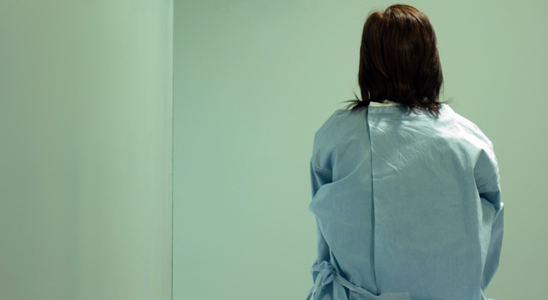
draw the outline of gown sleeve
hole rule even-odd
[[[332,172],[329,167],[319,168],[314,162],[321,159],[320,155],[315,150],[310,163],[310,170],[312,194],[312,200],[315,197],[319,189],[324,185],[332,182]],[[321,269],[320,266],[325,261],[330,261],[330,249],[324,237],[318,220],[316,218],[317,240],[317,255],[310,269],[314,284],[316,287],[316,281]],[[306,300],[310,300],[315,297],[314,292],[315,288],[313,287],[310,291],[306,299]],[[317,161],[320,165],[321,162]]]
[[[315,168],[312,162],[310,164],[311,179],[312,191],[312,197],[314,197],[322,185],[332,182],[332,174],[330,170],[326,169],[321,169]],[[330,261],[330,250],[328,245],[324,238],[319,225],[318,221],[316,219],[317,229],[317,236],[318,240],[317,245],[317,255],[312,267],[311,270],[318,265],[323,261]],[[314,282],[315,282],[318,272],[311,271],[313,278]]]
[[[490,242],[485,265],[483,275],[481,286],[484,292],[487,286],[490,282],[498,268],[501,251],[503,234],[504,220],[504,206],[501,202],[500,210],[496,212],[493,223]]]
[[[492,149],[492,144],[489,143],[488,149],[483,150],[480,155],[476,164],[475,171],[476,183],[481,201],[485,203],[491,203],[494,208],[494,215],[491,223],[490,238],[488,245],[481,285],[482,291],[486,289],[498,269],[503,237],[504,219],[504,204],[501,200],[500,191],[498,164]]]
[[[314,284],[316,281],[316,279],[319,273],[319,271],[314,271],[318,265],[322,263],[322,261],[329,261],[330,259],[330,253],[329,255],[330,250],[328,245],[325,240],[319,226],[319,224],[317,224],[317,236],[318,240],[317,247],[317,255],[314,261],[310,272],[312,276]]]

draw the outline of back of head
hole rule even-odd
[[[434,30],[427,16],[419,10],[411,6],[398,4],[388,7],[384,12],[378,11],[371,13],[366,21],[363,29],[360,56],[359,74],[358,78],[361,91],[362,100],[353,100],[351,105],[352,109],[368,106],[371,101],[380,101],[387,99],[403,104],[414,111],[419,110],[429,111],[437,114],[440,108],[439,95],[443,79],[436,38]]]

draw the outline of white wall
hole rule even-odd
[[[18,300],[51,299],[59,300],[90,299],[112,300],[131,299],[171,299],[171,201],[172,135],[172,1],[95,0],[91,1],[49,0],[5,0],[0,2],[0,299]]]
[[[305,299],[313,283],[309,271],[316,253],[316,223],[308,208],[311,198],[309,167],[314,133],[335,109],[344,108],[342,101],[352,99],[354,90],[359,96],[357,78],[361,30],[368,13],[374,8],[386,8],[395,1],[335,0],[182,0],[175,3],[174,52],[174,300],[199,299]],[[405,2],[425,12],[430,17],[437,34],[445,82],[444,99],[453,98],[452,108],[478,125],[492,141],[499,161],[506,227],[500,267],[487,291],[487,296],[502,299],[544,299],[548,265],[547,209],[545,185],[548,156],[546,86],[548,82],[548,34],[547,1],[492,1],[453,0],[439,1],[414,0]]]

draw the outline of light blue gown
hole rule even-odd
[[[317,255],[310,271],[315,282],[306,300],[363,300],[367,299],[398,300],[485,300],[484,291],[498,268],[503,232],[503,203],[501,202],[498,167],[492,144],[476,125],[456,113],[444,103],[438,118],[424,112],[416,114],[401,105],[373,104],[359,111],[337,110],[315,134],[314,148],[310,166],[313,198],[308,208],[316,217],[318,238]]]

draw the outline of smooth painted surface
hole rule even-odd
[[[370,10],[395,4],[389,1],[265,0],[200,1],[182,0],[175,3],[174,58],[174,299],[304,299],[313,284],[309,270],[315,257],[316,237],[315,221],[308,208],[311,198],[309,167],[314,133],[332,113],[359,92],[357,81],[359,50],[362,26]],[[436,30],[445,80],[444,99],[452,98],[451,107],[460,114],[476,123],[493,142],[500,166],[502,198],[506,206],[505,231],[500,268],[487,290],[487,296],[498,299],[539,299],[543,297],[548,259],[545,254],[548,249],[545,186],[548,165],[545,115],[548,108],[545,87],[548,82],[548,61],[546,57],[548,20],[544,17],[548,1],[467,1],[408,1],[428,15]]]
[[[52,1],[8,0],[0,3],[0,299],[44,300],[105,299],[171,299],[171,293],[172,60],[172,1],[129,1],[122,0],[80,1],[56,0]]]

